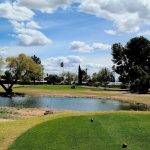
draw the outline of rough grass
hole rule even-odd
[[[120,113],[110,113],[92,114],[88,114],[85,116],[67,117],[50,121],[45,122],[34,127],[29,130],[23,134],[10,146],[9,150],[20,150],[41,149],[48,150],[46,149],[65,150],[72,150],[70,149],[79,150],[109,150],[109,149],[114,150],[118,150],[122,149],[122,144],[125,143],[128,145],[128,150],[146,150],[150,149],[150,143],[149,145],[150,137],[150,125],[149,127],[150,122],[149,117],[150,117],[150,113]],[[91,124],[91,118],[95,121]]]
[[[14,114],[13,112],[6,108],[0,108],[0,118],[5,119],[17,119],[17,114]]]

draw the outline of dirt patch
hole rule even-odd
[[[10,111],[12,115],[13,113],[13,117],[11,118],[12,117],[8,118],[0,118],[0,122],[16,120],[21,119],[25,119],[35,117],[41,116],[49,114],[53,115],[54,114],[62,113],[67,112],[74,112],[74,111],[58,110],[41,109],[39,108],[20,108],[4,107],[0,107],[2,109],[7,109],[8,114]]]
[[[13,121],[15,120],[9,119],[1,119],[0,117],[0,122],[5,122],[9,121]]]

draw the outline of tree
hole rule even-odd
[[[1,78],[6,85],[7,83],[9,87],[9,82],[10,84],[13,79],[12,75],[8,70],[6,71],[5,71],[4,75],[1,76]]]
[[[81,70],[82,76],[82,81],[87,82],[90,78],[90,77],[87,73],[87,69],[83,70]]]
[[[80,66],[79,64],[78,71],[78,84],[81,85],[82,85],[82,71]]]
[[[147,93],[149,88],[150,82],[150,41],[147,39],[141,36],[139,37],[132,38],[124,47],[122,44],[118,43],[112,45],[112,52],[113,60],[112,60],[114,63],[115,64],[114,71],[120,75],[119,80],[124,84],[129,84],[130,86],[130,90],[134,92],[145,93]]]
[[[43,69],[38,65],[29,57],[24,54],[20,54],[19,56],[15,57],[8,57],[6,60],[8,70],[6,71],[4,76],[2,77],[6,80],[7,78],[7,82],[9,81],[7,88],[6,85],[2,82],[4,81],[0,80],[0,84],[6,92],[7,96],[8,95],[12,94],[12,88],[15,83],[17,83],[18,80],[22,80],[21,81],[25,79],[26,78],[31,79],[31,73],[37,74],[41,74],[42,77],[43,73]],[[8,81],[8,76],[9,77],[12,77],[10,78],[9,79]]]
[[[33,69],[35,69],[34,72],[30,72],[31,80],[33,80],[34,81],[34,85],[35,85],[35,81],[38,80],[41,80],[43,76],[43,72],[42,74],[43,70],[43,65],[42,67],[40,58],[34,55],[32,56],[31,57],[31,58],[36,64],[35,68]],[[35,71],[36,70],[38,71]]]
[[[92,74],[92,81],[94,82],[98,82],[97,77],[97,73],[96,72]]]
[[[62,62],[61,61],[60,66],[63,70],[62,71],[62,77],[64,80],[64,63]]]
[[[106,86],[108,82],[114,82],[115,80],[113,73],[110,71],[108,71],[110,70],[106,68],[102,68],[97,74],[96,77],[97,75],[96,79],[97,77],[97,81],[101,83],[102,86],[103,84],[106,90]],[[93,76],[95,79],[95,74]]]
[[[46,80],[48,84],[53,84],[54,85],[59,83],[64,80],[63,79],[63,78],[55,74],[51,74],[47,76],[44,80]]]
[[[37,64],[41,64],[41,62],[40,58],[35,55],[33,55],[32,57],[31,55],[32,60]]]
[[[61,69],[62,67],[63,69],[63,74],[64,72],[64,63],[62,61],[60,64]]]
[[[76,82],[77,80],[77,75],[74,73],[68,72],[66,72],[62,75],[64,76],[65,82],[68,82],[66,83],[70,85],[72,81],[73,82]]]

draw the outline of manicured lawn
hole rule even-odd
[[[53,90],[63,90],[61,91],[68,90],[76,90],[74,91],[78,90],[81,91],[79,90],[83,90],[87,89],[87,88],[80,86],[76,86],[76,88],[75,89],[71,89],[71,85],[34,85],[36,86],[32,85],[27,85],[22,87],[23,88],[38,89]]]
[[[11,150],[32,150],[30,149],[37,150],[41,149],[48,150],[46,149],[55,150],[72,150],[70,149],[79,150],[118,150],[122,149],[122,144],[127,142],[128,148],[126,149],[133,150],[146,150],[150,149],[150,113],[134,113],[130,112],[126,113],[121,112],[121,113],[118,112],[114,113],[108,113],[92,114],[84,116],[75,116],[67,117],[45,122],[34,127],[30,129],[19,137],[9,148]],[[91,122],[91,118],[93,118],[93,123]]]
[[[0,150],[2,149],[3,150],[7,150],[9,145],[21,134],[30,128],[36,125],[46,121],[66,116],[74,115],[75,114],[67,113],[60,113],[62,114],[57,114],[44,116],[36,117],[28,119],[22,120],[13,121],[3,122],[0,121]]]

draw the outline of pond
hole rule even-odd
[[[45,97],[41,96],[36,97],[27,96],[23,97],[14,97],[10,98],[6,97],[0,97],[0,106],[14,107],[25,108],[44,108],[60,110],[69,110],[88,111],[103,111],[120,110],[128,110],[130,109],[130,105],[126,103],[123,103],[116,101],[108,99],[104,99],[86,98],[76,98],[58,97]]]

